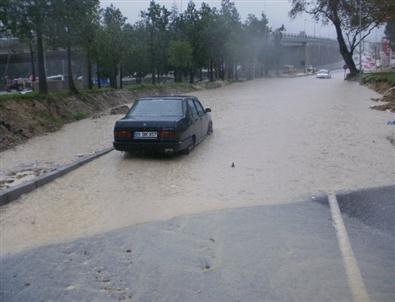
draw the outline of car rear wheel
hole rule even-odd
[[[212,134],[213,132],[213,124],[214,123],[210,122],[208,127],[207,134],[208,135]]]
[[[186,148],[187,149],[181,150],[181,152],[179,153],[186,155],[190,154],[191,150],[193,149],[196,144],[196,137],[194,134],[192,137],[192,141],[191,145]]]

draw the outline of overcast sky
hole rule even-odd
[[[267,16],[272,29],[280,27],[283,23],[289,33],[298,33],[306,29],[307,35],[314,35],[314,28],[316,36],[331,37],[336,37],[331,26],[322,26],[320,23],[316,24],[309,16],[305,15],[299,16],[296,20],[291,20],[288,15],[291,7],[291,1],[287,0],[234,0],[242,19],[244,20],[248,14],[252,13],[259,16],[263,10]],[[133,23],[139,19],[140,11],[144,10],[148,7],[150,0],[101,0],[102,8],[112,4],[117,7],[122,11],[123,15],[127,17],[129,23]],[[157,0],[156,2],[166,6],[169,10],[174,5],[185,10],[188,0]],[[205,2],[210,4],[210,6],[220,7],[220,0],[206,0]],[[198,0],[193,1],[200,7],[202,1]]]

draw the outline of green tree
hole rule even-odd
[[[294,17],[303,12],[310,14],[317,20],[321,20],[324,22],[331,22],[335,28],[339,45],[340,52],[345,62],[350,70],[351,75],[356,75],[358,70],[353,59],[353,53],[356,48],[371,32],[375,28],[385,23],[387,19],[395,14],[395,1],[391,0],[318,0],[313,2],[306,0],[293,0],[290,15]],[[359,24],[361,19],[361,27]]]
[[[89,39],[84,32],[88,27],[94,17],[99,5],[98,0],[54,0],[53,6],[53,10],[50,29],[50,42],[53,46],[65,48],[67,53],[67,75],[69,90],[73,93],[79,93],[74,83],[72,67],[72,48],[81,48],[83,44],[88,44],[87,38]]]
[[[79,32],[79,36],[78,43],[85,53],[86,60],[87,76],[87,84],[89,89],[93,89],[92,70],[92,65],[94,60],[97,56],[96,40],[98,39],[98,35],[100,27],[100,15],[99,0],[93,0],[88,10],[86,10],[84,15],[81,21],[81,26]]]
[[[182,72],[187,72],[193,65],[193,49],[191,45],[188,41],[171,41],[169,49],[169,62],[175,69],[175,80],[179,83],[181,80]]]
[[[113,89],[118,87],[117,80],[117,76],[119,75],[121,66],[120,65],[125,55],[125,49],[127,46],[125,42],[123,29],[125,25],[126,18],[122,14],[120,10],[111,5],[105,9],[102,16],[103,20],[103,26],[97,34],[96,46],[98,50],[98,64],[100,67],[100,75],[110,78],[110,85]]]
[[[3,0],[0,5],[0,14],[3,31],[5,27],[14,35],[23,39],[27,37],[32,40],[34,36],[36,40],[38,67],[39,83],[39,92],[43,94],[47,94],[48,90],[46,72],[44,62],[44,41],[47,36],[50,18],[53,11],[54,0],[32,0],[28,1],[20,0]]]
[[[4,3],[0,5],[0,33],[7,35],[12,35],[19,38],[23,42],[24,42],[28,45],[30,53],[31,71],[32,81],[34,82],[36,79],[36,72],[34,54],[34,46],[35,42],[34,35],[30,27],[27,19],[20,18],[18,10],[13,9],[12,10],[13,6],[10,0],[4,0]]]
[[[222,0],[221,5],[219,21],[220,34],[223,40],[223,50],[219,58],[220,73],[220,77],[223,81],[227,75],[231,79],[233,76],[233,67],[236,63],[239,58],[240,41],[240,37],[241,29],[242,25],[240,21],[240,16],[235,5],[233,1],[227,0]]]
[[[152,78],[152,83],[155,84],[157,80],[160,81],[160,73],[166,70],[167,64],[167,51],[170,37],[169,32],[170,22],[169,18],[171,13],[167,10],[165,6],[161,6],[152,0],[147,11],[140,12],[143,19],[146,27],[148,31],[148,47],[149,51],[151,68]]]
[[[194,2],[190,1],[184,13],[176,18],[173,22],[172,30],[176,32],[172,35],[175,40],[183,40],[188,41],[192,49],[192,61],[189,72],[190,76],[190,82],[193,83],[194,81],[195,71],[205,65],[206,61],[206,53],[205,48],[203,44],[202,31],[202,23],[199,12],[196,8]]]
[[[206,52],[207,60],[207,64],[209,72],[209,77],[210,81],[214,81],[214,65],[215,65],[220,53],[222,44],[221,30],[218,26],[219,22],[218,12],[216,8],[211,8],[207,3],[203,2],[199,11],[201,20],[202,44]]]
[[[265,15],[262,12],[260,20],[255,15],[249,14],[244,25],[245,40],[244,43],[244,54],[247,61],[247,78],[251,79],[252,78],[258,75],[262,76],[263,70],[263,65],[265,58],[265,47],[268,42],[268,37],[270,30],[268,26],[268,21]]]

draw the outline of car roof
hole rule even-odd
[[[191,98],[196,98],[195,96],[178,95],[174,96],[154,96],[142,97],[137,100],[142,100],[146,101],[153,100],[183,100]]]

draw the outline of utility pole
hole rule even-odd
[[[360,29],[359,36],[359,41],[360,39],[359,46],[359,81],[361,85],[362,83],[362,41],[363,43],[362,38],[362,0],[359,0],[359,31]]]
[[[304,33],[306,36],[306,25],[307,19],[304,19]]]
[[[316,37],[316,23],[317,23],[314,19],[314,37]]]

